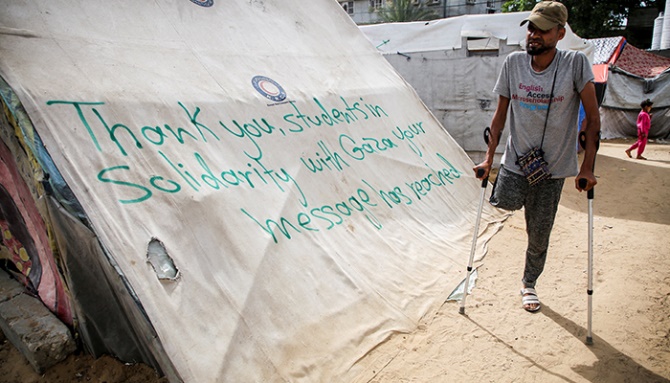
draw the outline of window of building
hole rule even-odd
[[[352,1],[346,1],[344,2],[340,2],[340,4],[345,11],[349,14],[351,15],[354,14],[354,2]]]
[[[370,7],[374,9],[378,9],[383,7],[383,4],[385,0],[370,0]]]

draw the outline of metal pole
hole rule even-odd
[[[585,344],[589,345],[593,344],[592,330],[593,292],[593,228],[594,224],[593,215],[593,210],[594,188],[592,188],[587,192],[588,206],[588,267],[587,272],[588,276],[587,289],[587,332]],[[579,142],[582,148],[586,149],[586,132],[580,132],[579,137]],[[587,180],[582,178],[578,181],[581,188],[585,188],[587,184]],[[596,153],[599,148],[599,143],[600,139],[598,136],[596,143]],[[595,159],[594,161],[594,169],[595,167]]]
[[[471,276],[473,268],[474,255],[475,253],[479,227],[484,201],[486,188],[488,184],[488,176],[482,180],[481,187],[480,200],[477,212],[477,216],[475,224],[469,259],[467,269],[466,277],[464,283],[464,287],[463,296],[460,304],[459,313],[465,315],[465,304],[468,293],[469,285],[469,280]],[[484,138],[488,146],[489,139],[489,135],[490,129],[487,127],[484,132]],[[479,169],[477,173],[478,178],[483,176],[484,169]]]
[[[592,333],[592,309],[593,287],[593,212],[593,188],[588,191],[588,205],[589,223],[588,221],[589,229],[588,238],[589,242],[588,251],[588,284],[587,289],[588,299],[587,312],[588,310],[586,344],[589,345],[593,344]]]

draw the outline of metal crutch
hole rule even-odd
[[[587,271],[588,275],[587,296],[588,297],[587,310],[587,334],[585,343],[588,345],[593,345],[592,330],[592,314],[593,282],[593,211],[594,188],[592,188],[587,192],[588,206],[588,267]],[[586,132],[580,132],[579,137],[579,144],[586,150]],[[583,178],[578,181],[581,189],[585,188],[587,184],[587,180]],[[596,153],[599,148],[599,137],[596,143]],[[594,160],[594,169],[595,167],[595,158]]]
[[[469,281],[472,272],[472,268],[476,246],[479,227],[485,197],[485,193],[488,182],[488,175],[482,180],[481,187],[481,193],[480,202],[478,208],[471,248],[467,269],[467,274],[464,283],[464,289],[459,310],[459,314],[465,314],[465,304],[468,293]],[[484,140],[488,146],[489,140],[490,128],[488,126],[484,131]],[[477,177],[482,177],[485,169],[479,169],[477,172]]]

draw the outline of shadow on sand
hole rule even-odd
[[[573,370],[591,382],[634,382],[657,383],[670,383],[670,380],[655,373],[649,370],[593,333],[593,345],[588,346],[589,350],[597,357],[598,361],[592,365],[588,365],[573,367]],[[585,328],[566,318],[554,311],[544,304],[541,313],[555,322],[577,338],[585,341],[587,332]]]
[[[585,346],[599,359],[592,365],[587,365],[572,367],[574,371],[590,382],[613,383],[670,383],[670,380],[651,371],[638,363],[628,356],[618,350],[593,333],[593,345]],[[543,304],[540,314],[547,316],[574,336],[585,342],[587,329],[564,317]],[[517,355],[527,360],[530,364],[548,374],[570,383],[576,383],[575,381],[561,374],[554,372],[539,364],[531,357],[520,352],[511,345],[500,338],[495,334],[469,317],[468,320],[495,339],[506,346]]]

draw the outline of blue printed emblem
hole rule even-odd
[[[272,101],[276,102],[280,102],[286,99],[287,95],[283,88],[275,81],[267,77],[263,76],[256,76],[252,78],[251,82],[254,88],[262,95],[266,98]]]
[[[213,1],[215,0],[189,0],[192,2],[203,7],[210,7],[213,5]]]

